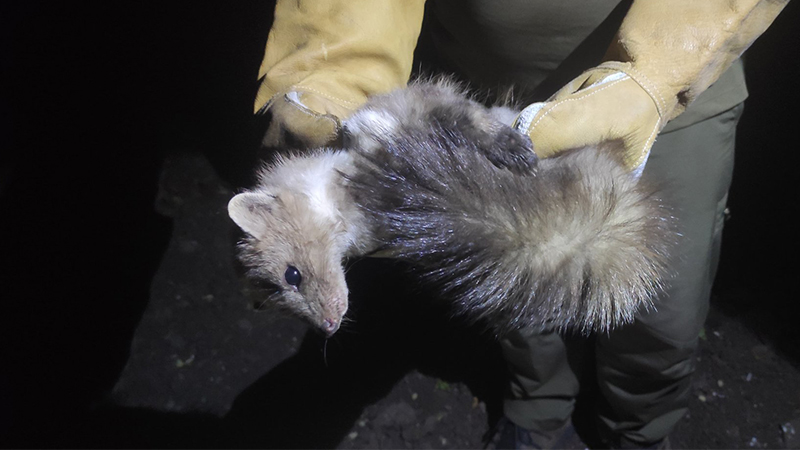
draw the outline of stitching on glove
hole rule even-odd
[[[534,118],[546,105],[544,102],[536,102],[524,108],[515,119],[512,126],[515,130],[523,134],[525,134],[531,128],[531,124]]]
[[[582,91],[581,95],[577,97],[564,99],[554,104],[548,109],[529,127],[528,131],[529,135],[543,118],[551,113],[555,108],[563,103],[571,101],[581,100],[586,98],[613,86],[631,77],[628,77],[617,80],[605,85],[601,85],[598,89],[593,89],[599,86],[592,86]]]
[[[652,98],[657,99],[656,103],[659,110],[660,119],[665,115],[667,103],[661,95],[656,89],[649,87],[655,85],[643,74],[632,67],[628,70],[632,71],[631,78],[639,84]],[[634,73],[637,76],[633,76]]]
[[[656,105],[659,116],[661,122],[666,115],[667,103],[659,90],[655,88],[656,85],[645,75],[636,69],[629,63],[620,63],[612,61],[602,63],[599,67],[603,67],[625,73],[639,85],[649,95]]]
[[[634,167],[637,167],[643,164],[649,156],[650,149],[654,143],[656,137],[658,133],[661,121],[660,118],[654,127],[650,135],[644,145],[640,151],[640,155],[637,159]]]
[[[360,105],[360,103],[354,102],[339,98],[317,90],[312,88],[302,87],[297,86],[296,90],[306,91],[340,103],[340,105],[348,107],[353,109]]]

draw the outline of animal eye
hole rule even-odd
[[[299,270],[295,267],[290,265],[285,272],[284,276],[287,283],[298,288],[302,280],[302,277]]]

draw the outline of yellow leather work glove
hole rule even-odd
[[[769,25],[789,0],[635,0],[628,12],[602,64],[587,71],[554,94],[547,102],[533,104],[524,109],[513,126],[531,137],[538,157],[549,157],[561,151],[611,141],[620,141],[624,148],[623,162],[631,170],[641,170],[657,135],[669,121],[681,114],[692,101],[715,81],[752,43]]]
[[[334,143],[340,138],[341,121],[367,100],[368,96],[389,91],[405,85],[410,75],[414,51],[421,27],[424,10],[424,0],[279,0],[276,5],[273,25],[267,41],[265,54],[259,73],[260,84],[256,97],[255,112],[273,116],[262,143],[268,147],[283,147],[288,143],[295,147],[313,148]]]
[[[293,91],[283,94],[276,94],[257,114],[270,114],[269,124],[262,140],[262,146],[269,148],[284,148],[289,147],[297,149],[317,148],[328,145],[336,145],[340,143],[341,131],[341,117],[346,117],[352,111],[340,107],[334,103],[325,102],[324,99],[314,99],[302,98],[299,92]],[[330,113],[337,110],[338,114]]]

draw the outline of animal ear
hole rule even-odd
[[[244,231],[257,238],[262,238],[264,231],[264,217],[272,213],[275,202],[275,197],[265,193],[253,192],[246,192],[235,196],[228,202],[228,213],[231,219]]]

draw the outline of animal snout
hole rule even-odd
[[[340,321],[330,318],[325,318],[321,325],[321,330],[325,335],[328,338],[332,336],[339,329]]]
[[[334,296],[324,305],[323,310],[322,319],[319,323],[319,328],[327,337],[331,337],[340,327],[343,318],[347,309],[347,295],[341,296]]]

